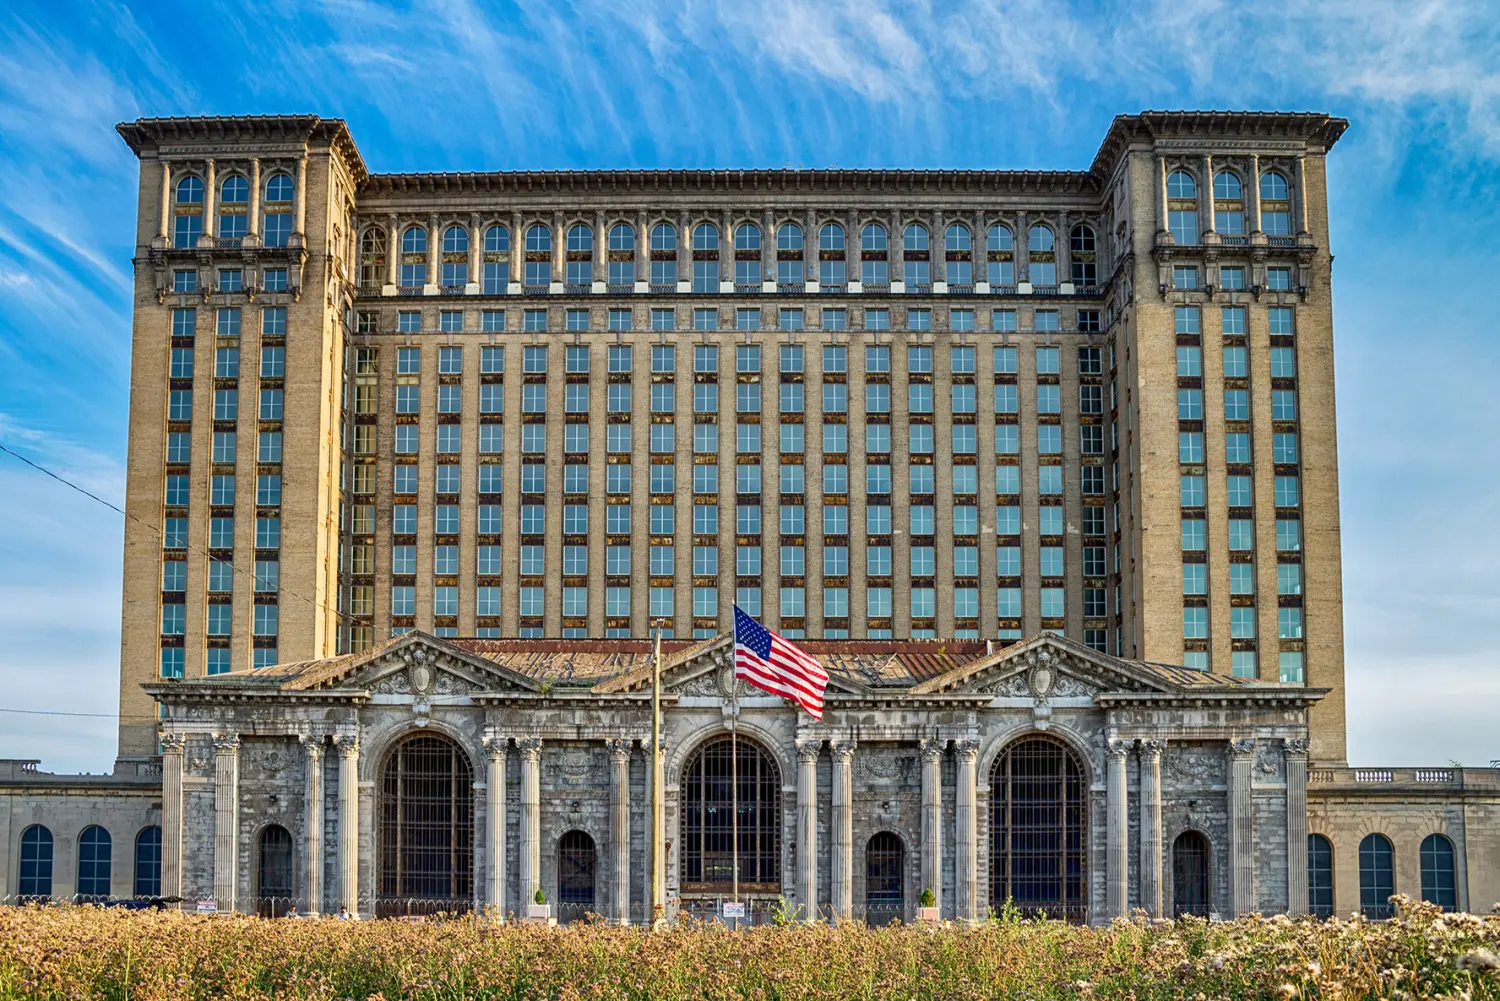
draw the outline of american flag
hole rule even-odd
[[[829,675],[820,663],[788,641],[763,626],[736,605],[734,611],[735,676],[769,693],[783,697],[800,705],[815,719],[821,720],[824,693]]]

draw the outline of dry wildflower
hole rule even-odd
[[[1480,946],[1464,954],[1458,959],[1457,964],[1459,969],[1472,972],[1492,972],[1500,969],[1500,960],[1495,953]]]

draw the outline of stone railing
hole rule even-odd
[[[1336,786],[1356,786],[1368,791],[1401,789],[1431,791],[1446,789],[1500,788],[1500,769],[1486,768],[1466,768],[1459,766],[1437,767],[1385,768],[1321,767],[1309,767],[1308,782],[1310,791]]]

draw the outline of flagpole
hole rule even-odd
[[[731,671],[731,783],[732,815],[732,883],[733,903],[739,904],[738,812],[737,794],[738,790],[737,767],[737,728],[738,706],[737,698],[738,682],[736,674]],[[733,927],[737,930],[739,917],[737,906]]]
[[[651,774],[650,863],[648,923],[654,930],[664,915],[660,911],[660,885],[664,872],[661,839],[662,806],[663,800],[660,738],[661,632],[658,628],[655,636],[653,658],[651,712],[651,745],[650,760]]]

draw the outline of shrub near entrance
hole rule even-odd
[[[1097,929],[1009,918],[968,927],[950,923],[920,934],[900,926],[871,930],[857,924],[803,924],[731,933],[719,925],[685,924],[663,934],[596,924],[566,927],[498,925],[473,916],[444,921],[280,921],[62,906],[0,909],[0,999],[106,998],[157,1001],[188,999],[506,999],[838,999],[1138,998],[1499,998],[1500,919],[1453,914],[1403,900],[1393,921],[1248,919],[1212,924],[1195,919],[1153,925],[1141,919]]]

